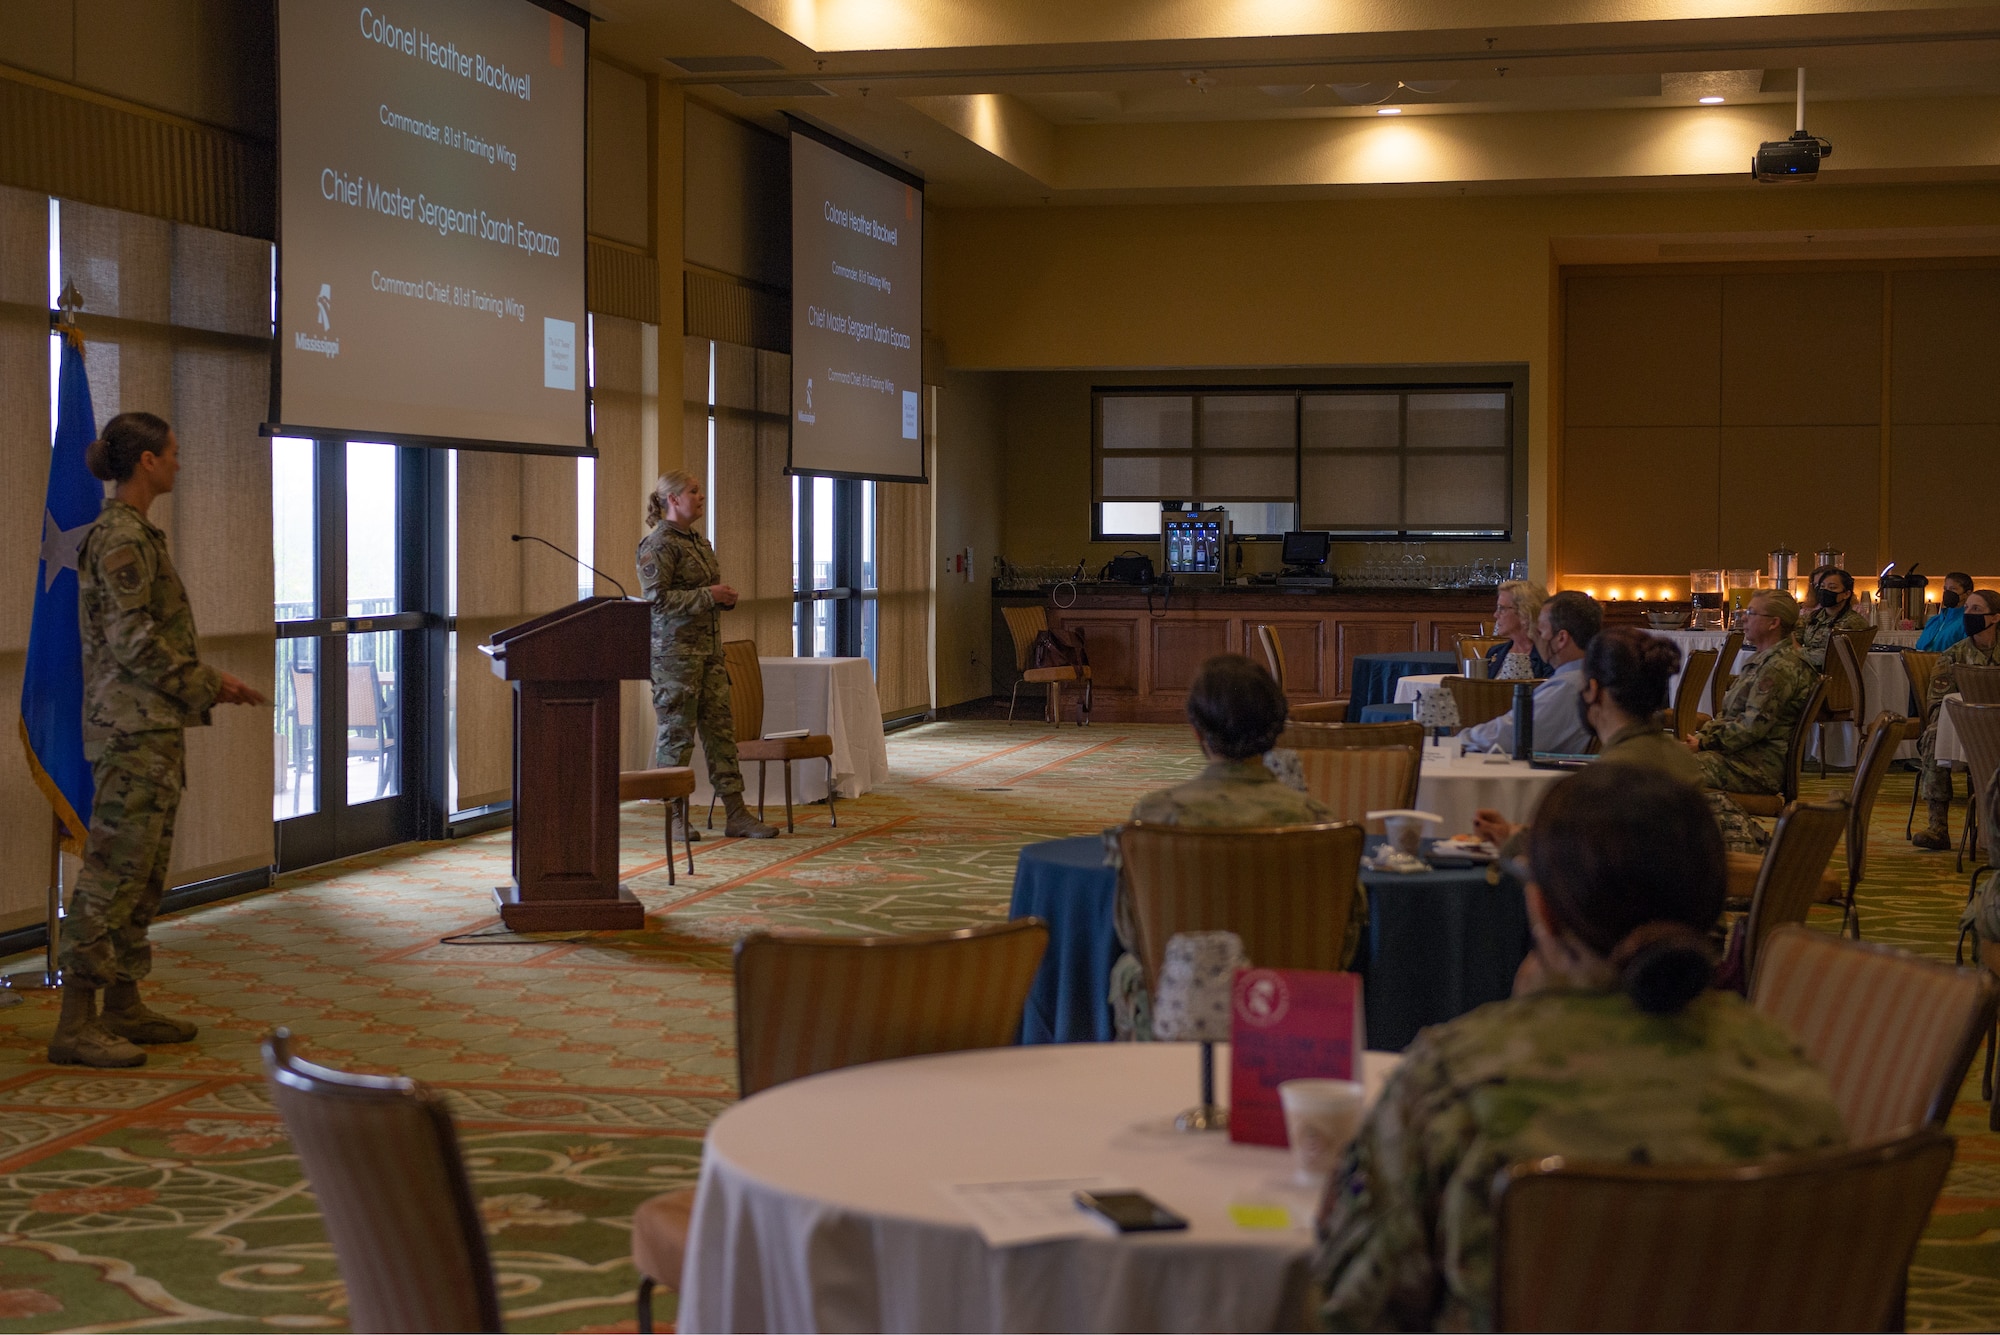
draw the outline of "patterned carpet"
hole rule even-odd
[[[628,806],[622,832],[625,876],[649,909],[649,931],[513,945],[445,945],[439,938],[494,927],[489,889],[507,875],[506,832],[446,845],[409,846],[286,877],[271,891],[179,915],[156,925],[158,1000],[204,1025],[202,1040],[183,1049],[158,1049],[142,1071],[99,1073],[47,1066],[41,1054],[55,1016],[52,997],[0,1012],[0,1330],[344,1328],[343,1291],[312,1200],[263,1090],[256,1043],[275,1024],[291,1026],[309,1057],[342,1068],[416,1075],[448,1093],[487,1220],[509,1330],[631,1330],[630,1213],[644,1197],[693,1180],[704,1129],[733,1095],[729,946],[743,932],[771,925],[858,932],[950,929],[1003,917],[1020,844],[1092,831],[1120,818],[1138,795],[1199,768],[1184,728],[1101,724],[1082,731],[971,722],[930,725],[891,737],[892,782],[842,807],[837,831],[822,806],[806,809],[796,837],[697,844],[698,876],[667,885],[658,807]],[[2000,1138],[1987,1133],[1976,1069],[1953,1123],[1959,1158],[1912,1275],[1911,1329],[1990,1329],[2000,1325]],[[1946,855],[1917,855],[1901,838],[1911,776],[1895,774],[1882,794],[1863,915],[1867,937],[1948,959],[1963,886]]]

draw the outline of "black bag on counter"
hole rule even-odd
[[[1151,558],[1143,553],[1129,550],[1113,558],[1102,567],[1098,576],[1102,580],[1140,585],[1149,585],[1155,582],[1155,570]]]

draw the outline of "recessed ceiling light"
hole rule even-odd
[[[1378,108],[1378,115],[1398,115],[1402,114],[1402,109],[1398,107],[1386,107],[1384,108]]]
[[[1698,99],[1699,103],[1706,105],[1720,104],[1726,101],[1725,97],[1712,95],[1702,97]]]

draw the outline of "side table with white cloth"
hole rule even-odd
[[[1500,756],[1458,753],[1456,742],[1448,740],[1443,746],[1425,744],[1420,771],[1416,807],[1444,818],[1434,832],[1440,837],[1473,831],[1473,813],[1482,808],[1497,810],[1511,823],[1527,824],[1550,786],[1567,776],[1568,771],[1534,768],[1527,762]]]
[[[862,657],[805,658],[759,656],[765,700],[762,733],[767,736],[793,731],[830,736],[833,743],[833,770],[839,798],[857,797],[885,781],[888,771],[886,744],[872,664]],[[793,764],[793,796],[796,803],[823,801],[827,795],[827,767],[823,761],[809,760]],[[698,736],[691,761],[697,783],[689,805],[698,813],[708,806],[712,796],[705,755]],[[759,801],[757,765],[744,763],[745,800],[754,805]],[[783,804],[783,773],[767,771],[765,801]]]
[[[789,1082],[730,1107],[708,1130],[681,1282],[680,1331],[1267,1331],[1303,1319],[1317,1191],[1294,1183],[1288,1150],[1231,1143],[1223,1133],[1176,1133],[1171,1119],[1198,1098],[1197,1044],[1056,1044],[990,1049],[866,1064]],[[1004,1185],[1140,1191],[1189,1220],[1187,1230],[1114,1236],[1079,1211],[1065,1235],[1005,1246],[989,1245],[959,1192]],[[1398,1057],[1369,1052],[1363,1073],[1372,1104]],[[1217,1045],[1217,1094],[1227,1097],[1228,1047]]]

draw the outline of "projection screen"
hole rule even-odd
[[[280,147],[279,291],[271,431],[283,434],[578,452],[590,450],[585,320],[585,135],[587,50],[583,11],[525,0],[278,0]]]
[[[792,132],[793,309],[791,467],[794,472],[895,481],[925,481],[921,415],[921,288],[923,197],[921,180],[797,121]]]

